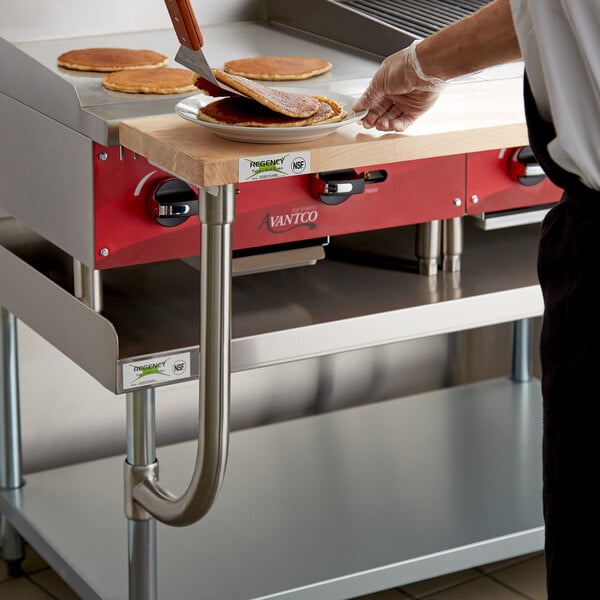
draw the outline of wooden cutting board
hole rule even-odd
[[[239,161],[246,158],[284,153],[301,150],[310,151],[310,171],[316,172],[383,164],[448,155],[527,145],[528,141],[523,106],[522,77],[451,84],[443,92],[434,107],[403,133],[384,133],[365,129],[359,124],[350,124],[321,139],[291,144],[259,144],[236,142],[222,139],[203,127],[187,121],[175,114],[138,118],[124,121],[119,125],[120,144],[145,157],[152,163],[188,181],[204,187],[238,182]]]

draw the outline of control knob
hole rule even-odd
[[[198,214],[198,195],[194,189],[184,181],[176,178],[172,178],[163,181],[156,186],[147,201],[147,210],[157,223],[166,227],[171,227],[179,225],[183,223],[191,216]]]
[[[521,184],[527,186],[532,186],[538,184],[546,178],[545,174],[541,166],[534,155],[530,146],[525,146],[514,151],[509,161],[509,171],[512,178]]]

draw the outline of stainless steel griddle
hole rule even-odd
[[[75,48],[108,47],[151,48],[170,57],[169,66],[182,68],[173,60],[179,46],[173,30],[143,32],[13,44],[0,38],[0,50],[4,59],[0,71],[0,93],[104,145],[118,144],[117,127],[120,120],[139,116],[172,113],[179,96],[127,94],[105,90],[99,84],[103,74],[73,72],[56,66],[56,59],[61,53]],[[348,94],[357,94],[362,91],[379,62],[358,52],[351,54],[337,46],[290,36],[266,24],[252,23],[233,23],[204,28],[205,53],[212,66],[219,67],[227,60],[245,56],[268,54],[281,54],[318,55],[336,65],[335,72],[318,80],[317,87]]]

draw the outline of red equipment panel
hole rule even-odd
[[[545,176],[530,179],[531,182],[541,180],[528,186],[516,180],[516,174],[523,174],[523,169],[518,170],[511,165],[522,148],[503,149],[467,154],[466,203],[466,214],[476,214],[521,208],[543,204],[553,203],[559,200],[562,192]]]
[[[446,157],[373,166],[353,170],[358,178],[373,170],[383,175],[376,182],[367,181],[362,192],[351,194],[345,201],[332,205],[320,201],[313,188],[316,175],[304,175],[237,184],[236,219],[233,225],[233,250],[259,247],[461,216],[464,212],[464,189],[465,155]],[[168,227],[158,224],[148,210],[147,202],[158,185],[174,177],[148,163],[144,158],[117,147],[94,146],[94,226],[95,268],[103,269],[199,255],[200,249],[200,226],[198,217],[192,216],[180,225]]]
[[[344,234],[461,216],[463,212],[464,172],[464,155],[372,166],[352,170],[358,178],[369,172],[383,173],[385,180],[365,184],[363,193],[350,194],[346,200],[337,204],[326,204],[320,201],[313,188],[315,175],[293,177],[239,184],[238,213],[234,240],[239,247],[250,247]]]

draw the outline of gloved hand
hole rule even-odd
[[[364,128],[374,127],[383,131],[403,131],[434,104],[446,83],[444,80],[426,75],[421,68],[416,52],[417,40],[408,47],[387,57],[382,63],[363,95],[353,103],[354,112],[366,109],[369,111],[362,121]]]

